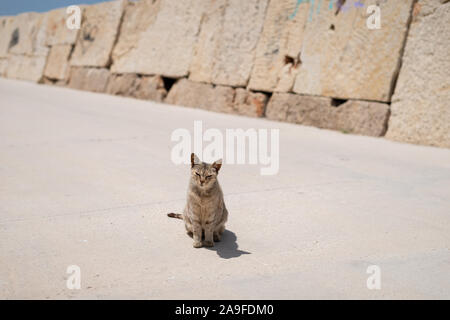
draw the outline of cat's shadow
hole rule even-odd
[[[252,253],[238,249],[237,236],[233,232],[229,230],[225,230],[222,235],[220,242],[215,242],[213,247],[207,247],[208,250],[216,251],[216,252],[221,258],[226,259],[236,258],[243,255]]]

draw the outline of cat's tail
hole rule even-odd
[[[183,219],[183,215],[182,214],[172,213],[168,213],[168,215],[167,213],[168,217],[180,219]]]

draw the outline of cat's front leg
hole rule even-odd
[[[214,230],[211,224],[212,223],[210,223],[205,226],[205,237],[204,246],[207,247],[213,247],[214,245],[213,236],[213,232]]]
[[[192,221],[193,231],[193,241],[194,239],[193,246],[194,248],[198,248],[202,247],[202,228],[201,224],[197,221]]]

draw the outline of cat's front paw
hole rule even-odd
[[[203,245],[206,247],[213,247],[214,246],[214,242],[212,241],[205,241]]]
[[[196,241],[193,243],[193,247],[196,248],[201,248],[202,246],[202,242],[200,241]]]

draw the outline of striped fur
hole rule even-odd
[[[200,161],[196,155],[191,153],[191,176],[188,189],[186,205],[183,214],[168,213],[168,217],[183,219],[188,234],[192,236],[194,241],[193,246],[198,249],[203,246],[208,247],[214,246],[214,241],[220,241],[221,236],[225,229],[225,222],[227,221],[228,213],[224,201],[222,191],[217,178],[218,173],[221,167],[221,160],[217,161],[212,164],[208,164]],[[204,241],[202,241],[202,235],[204,235]]]

